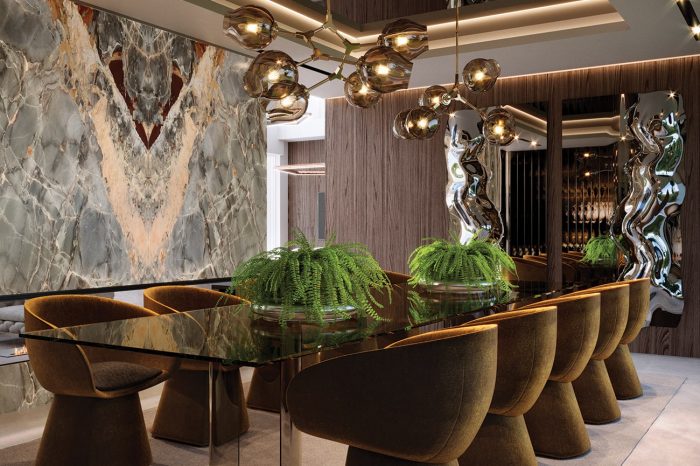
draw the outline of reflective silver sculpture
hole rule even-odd
[[[446,204],[453,219],[460,224],[460,243],[465,244],[472,238],[476,236],[481,239],[489,237],[499,242],[503,235],[503,227],[500,215],[487,193],[487,186],[490,175],[489,171],[480,160],[488,143],[479,128],[481,117],[474,111],[459,111],[450,116],[444,140],[448,177],[446,192]]]
[[[624,169],[629,181],[629,190],[618,210],[619,221],[614,233],[623,235],[622,244],[627,256],[627,264],[621,275],[625,279],[650,277],[652,284],[652,299],[646,322],[648,326],[654,311],[658,309],[678,315],[683,311],[683,292],[680,271],[680,253],[674,258],[673,237],[679,242],[680,229],[678,223],[680,208],[685,196],[685,187],[678,173],[683,154],[682,130],[685,117],[681,96],[667,92],[653,92],[639,95],[626,111],[623,139],[631,141],[629,145],[629,158]]]

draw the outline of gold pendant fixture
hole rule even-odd
[[[434,85],[427,88],[419,99],[417,107],[399,112],[396,116],[392,128],[394,136],[401,139],[424,139],[431,138],[438,130],[441,116],[446,113],[453,102],[460,102],[466,105],[478,113],[483,121],[482,134],[491,143],[504,146],[510,144],[515,139],[515,118],[504,108],[498,107],[486,112],[479,109],[469,102],[465,96],[467,91],[483,93],[492,89],[501,73],[500,65],[494,60],[481,58],[473,59],[465,65],[462,71],[462,83],[460,83],[458,70],[459,58],[459,8],[462,0],[450,0],[450,7],[455,8],[455,80],[451,91],[440,85]],[[480,3],[474,1],[466,3]]]
[[[333,21],[329,0],[327,0],[325,20],[318,28],[307,31],[289,31],[279,26],[269,11],[261,7],[250,5],[242,7],[227,14],[223,23],[224,33],[246,48],[259,51],[268,47],[278,34],[301,40],[312,51],[310,57],[298,62],[282,51],[269,50],[263,51],[254,59],[244,77],[244,88],[251,97],[259,98],[271,122],[296,120],[303,116],[307,108],[310,91],[332,80],[345,81],[344,91],[346,100],[355,107],[368,108],[380,101],[382,94],[408,88],[414,59],[428,49],[427,27],[406,19],[400,19],[386,25],[376,42],[363,44],[349,41],[338,32]],[[317,60],[336,61],[338,65],[334,72],[308,88],[298,82],[298,66]],[[331,31],[345,48],[341,57],[334,57],[321,51],[314,39],[320,31]],[[371,47],[357,60],[350,56],[353,52],[365,47]],[[429,126],[424,127],[421,119],[413,133],[422,135]],[[346,76],[343,72],[346,65],[354,66],[355,71]]]

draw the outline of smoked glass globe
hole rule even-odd
[[[414,59],[421,54],[428,50],[428,40],[427,27],[418,23],[405,19],[400,19],[386,25],[378,39],[377,43],[391,48],[400,54],[409,61]]]
[[[492,59],[477,58],[472,60],[465,65],[462,75],[464,83],[469,90],[473,92],[485,92],[491,89],[495,84],[497,79],[500,75],[501,70],[499,63]]]
[[[357,72],[352,72],[345,81],[344,90],[346,101],[351,105],[358,108],[369,108],[376,104],[381,98],[381,94],[371,88],[363,82],[360,76]]]
[[[433,85],[426,89],[419,99],[419,105],[422,106],[429,107],[435,110],[439,113],[445,112],[448,108],[450,104],[450,99],[448,91],[445,87],[438,85]]]
[[[376,46],[369,49],[358,61],[356,66],[362,80],[366,84],[372,89],[381,93],[387,93],[407,88],[409,83],[413,64],[393,49],[386,46]]]
[[[241,45],[246,48],[253,50],[259,50],[265,48],[276,38],[278,28],[276,23],[269,11],[261,7],[249,5],[237,9],[229,13],[224,16],[223,29],[225,34],[234,39]]]
[[[423,106],[419,106],[408,111],[405,120],[405,126],[407,131],[412,138],[419,139],[426,139],[432,137],[436,132],[439,126],[439,116],[436,111],[429,107]]]
[[[249,95],[254,98],[263,97],[270,99],[281,99],[291,94],[297,85],[298,81],[298,71],[297,66],[293,59],[285,53],[280,51],[263,51],[253,61],[246,72],[243,79],[244,88]]]
[[[409,109],[398,113],[395,117],[392,129],[393,133],[396,138],[403,139],[414,139],[408,131],[406,127],[406,118],[411,109]]]
[[[516,127],[515,120],[511,113],[501,107],[490,110],[484,120],[483,129],[483,134],[489,142],[503,146],[511,143],[514,139],[516,135]]]
[[[309,101],[309,92],[305,85],[297,84],[293,91],[288,95],[278,100],[270,100],[266,109],[268,119],[270,122],[293,121],[297,120],[303,116],[307,109]]]

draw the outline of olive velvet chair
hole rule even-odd
[[[600,329],[595,349],[584,371],[573,383],[574,391],[585,422],[589,424],[605,424],[618,420],[621,415],[620,408],[609,376],[604,361],[612,355],[619,345],[628,321],[629,303],[629,285],[622,283],[616,283],[594,287],[571,294],[578,295],[594,292],[601,294]]]
[[[441,330],[418,335],[399,341],[384,349],[363,352],[331,359],[305,369],[292,379],[285,397],[293,422],[302,432],[349,445],[346,461],[348,466],[363,465],[371,466],[436,464],[456,466],[458,458],[471,443],[487,413],[493,395],[497,360],[497,325],[484,325]]]
[[[583,455],[590,450],[590,440],[572,385],[584,370],[595,348],[600,324],[600,294],[595,293],[586,295],[564,297],[541,301],[522,308],[527,309],[549,306],[557,306],[557,335],[555,355],[552,370],[541,394],[533,406],[524,416],[532,444],[537,455],[563,459]]]
[[[253,374],[247,398],[247,406],[252,409],[262,410],[272,412],[279,412],[281,402],[279,373],[280,375],[279,363],[255,368]],[[383,293],[375,293],[374,297],[383,307],[377,310],[382,317],[394,320],[402,318],[406,312],[405,308],[407,299],[409,275],[384,270],[392,285],[392,293],[391,298]],[[369,339],[353,344],[347,344],[336,350],[331,350],[302,358],[302,368],[306,368],[320,361],[347,354],[374,349],[377,349],[377,339]],[[390,337],[381,337],[382,341]]]
[[[532,407],[542,391],[551,372],[555,354],[557,321],[556,306],[499,313],[477,319],[464,326],[470,326],[488,324],[498,324],[497,374],[494,395],[487,415],[473,442],[459,460],[460,465],[502,465],[537,466],[537,460],[527,430],[523,414]]]
[[[517,276],[510,276],[510,280],[515,280],[527,282],[547,282],[547,265],[537,261],[529,260],[518,257],[512,257],[516,267],[516,272]]]
[[[154,437],[197,446],[208,446],[210,437],[209,376],[209,363],[204,361],[184,360],[179,370],[165,383],[151,432]],[[144,290],[144,307],[160,314],[166,314],[248,303],[241,298],[209,289],[186,286],[158,286]],[[221,381],[228,396],[217,398],[217,405],[214,414],[214,443],[218,445],[228,442],[248,430],[249,422],[239,367],[233,366],[221,366]]]
[[[138,353],[28,339],[26,344],[32,367],[40,384],[55,395],[43,433],[35,464],[39,466],[120,466],[124,465],[143,466],[151,464],[152,458],[138,392],[163,382],[177,366],[177,362],[171,359]],[[25,331],[35,331],[157,315],[143,308],[111,299],[81,295],[64,295],[37,298],[25,301]]]
[[[644,323],[650,304],[650,278],[642,278],[620,282],[629,284],[629,313],[625,330],[618,346],[612,355],[604,361],[617,399],[623,400],[635,398],[642,396],[643,392],[635,366],[631,357],[628,345],[637,337]]]

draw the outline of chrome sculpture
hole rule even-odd
[[[459,241],[464,245],[474,237],[481,239],[490,238],[500,242],[503,236],[503,224],[498,210],[488,196],[486,191],[490,173],[480,160],[488,142],[478,126],[482,119],[473,111],[459,111],[450,116],[444,140],[448,177],[446,192],[446,203],[453,220],[459,223],[460,231]]]
[[[629,181],[629,192],[622,202],[618,214],[621,218],[618,231],[623,237],[622,245],[626,252],[627,264],[622,273],[624,279],[650,277],[652,285],[652,298],[645,325],[650,323],[654,311],[661,309],[672,314],[680,314],[683,309],[683,292],[679,261],[674,259],[672,237],[679,235],[678,215],[685,196],[685,187],[678,173],[678,169],[683,155],[683,142],[682,130],[685,117],[681,96],[671,92],[652,92],[639,95],[636,101],[630,105],[624,117],[626,130],[622,140],[631,138],[629,161],[625,165],[625,171]]]

